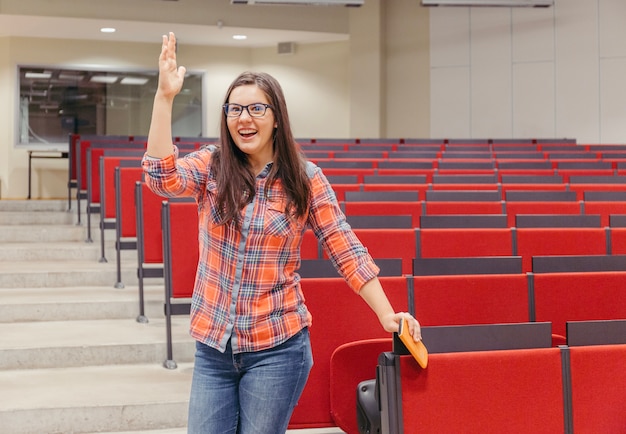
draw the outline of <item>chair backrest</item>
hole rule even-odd
[[[172,298],[188,298],[192,296],[199,256],[198,233],[198,206],[193,198],[171,199],[162,203],[162,211],[161,220],[163,235],[162,239],[164,256],[164,275],[167,295]]]
[[[424,208],[424,215],[465,214],[503,214],[505,205],[503,201],[445,201],[432,200],[423,202]]]
[[[578,321],[566,321],[566,330],[567,346],[573,346],[604,345],[626,344],[626,319],[619,320]]]
[[[599,214],[595,215],[589,214],[516,214],[515,226],[519,228],[546,227],[602,227],[601,222],[601,217]]]
[[[507,216],[503,214],[455,214],[429,215],[420,216],[420,227],[423,228],[507,228]]]
[[[461,161],[451,159],[453,160],[439,160],[438,165],[439,169],[463,169],[470,170],[491,169],[495,168],[495,161]]]
[[[364,229],[358,228],[353,230],[375,260],[382,258],[402,258],[402,273],[408,275],[412,273],[412,259],[416,257],[417,242],[416,241],[416,229]]]
[[[365,175],[364,178],[364,183],[375,184],[425,184],[427,181],[427,175]]]
[[[552,346],[551,326],[550,322],[524,322],[522,323],[510,323],[445,326],[427,326],[421,328],[422,338],[430,354],[472,351],[482,351],[505,350],[535,348],[548,348]],[[399,341],[394,338],[394,345]],[[397,353],[394,346],[394,352]]]
[[[586,202],[593,201],[611,202],[610,201],[626,202],[626,190],[622,191],[584,191],[584,199]]]
[[[516,175],[508,174],[510,175],[503,174],[501,177],[501,183],[522,184],[561,184],[564,182],[562,176],[558,175]]]
[[[357,175],[328,175],[326,176],[327,180],[332,184],[330,185],[337,184],[357,184],[359,183]]]
[[[357,407],[356,390],[360,382],[376,378],[376,368],[378,357],[382,352],[391,351],[393,340],[389,337],[349,342],[338,346],[332,354],[330,362],[330,410],[332,418],[336,426],[346,433],[359,433],[355,412]]]
[[[337,159],[339,160],[332,159],[327,160],[318,160],[317,165],[322,168],[374,168],[373,161],[371,160],[359,160]]]
[[[115,179],[116,200],[117,206],[116,214],[118,221],[119,233],[119,237],[136,237],[135,187],[135,183],[143,181],[144,172],[141,167],[127,167],[123,164],[116,168]]]
[[[137,182],[135,186],[135,197],[136,203],[135,210],[136,214],[137,236],[137,246],[139,257],[144,263],[159,264],[163,264],[162,230],[160,217],[162,202],[167,199],[156,194],[150,190],[144,182]]]
[[[517,274],[522,272],[522,258],[519,256],[485,256],[483,257],[457,257],[435,258],[417,258],[413,259],[413,276],[450,275],[495,274]]]
[[[601,161],[593,159],[587,159],[584,161],[556,161],[558,171],[565,169],[572,169],[587,170],[591,169],[604,170],[612,170],[612,163],[609,161]]]
[[[426,276],[414,276],[409,291],[411,303],[411,311],[423,326],[458,325],[530,322],[530,304],[527,274],[513,274],[448,275]]]
[[[573,175],[575,176],[570,176],[569,181],[570,184],[626,184],[626,176],[611,175],[605,176],[597,175],[595,176],[591,175],[587,176],[583,175]]]
[[[291,418],[289,426],[293,429],[315,426],[333,426],[334,422],[331,416],[330,393],[330,361],[333,353],[341,345],[354,341],[374,339],[390,339],[390,335],[381,327],[375,315],[367,305],[350,290],[343,278],[302,278],[300,282],[307,307],[313,317],[313,324],[309,330],[315,366],[311,372],[308,381]],[[398,310],[408,310],[407,277],[381,277],[380,281],[392,305]],[[375,364],[372,368],[371,379],[375,374]],[[356,420],[356,407],[353,407],[353,414]],[[352,389],[351,394],[357,393]]]
[[[534,169],[532,170],[540,169],[551,170],[553,169],[551,161],[546,160],[540,161],[498,161],[497,167],[502,170],[515,169]]]
[[[522,256],[523,266],[523,272],[532,271],[532,256],[561,255],[604,255],[609,254],[608,232],[603,228],[515,228],[515,250],[514,255]]]
[[[516,216],[522,214],[561,214],[559,215],[571,214],[576,215],[581,214],[583,205],[576,201],[508,201],[505,204],[505,212],[508,218],[508,225],[512,227],[516,225]]]
[[[411,356],[399,356],[396,388],[402,394],[398,400],[399,423],[403,430],[397,432],[424,432],[428,433],[455,432],[559,433],[565,431],[565,417],[566,411],[562,373],[561,350],[557,348],[535,348],[529,349],[431,354],[428,369],[421,369]]]
[[[626,278],[626,272],[620,271],[611,272],[566,272],[530,274],[529,277],[533,295],[534,321],[550,321],[553,325],[553,333],[566,337],[566,321],[606,320],[623,319],[626,311],[626,292],[623,284]]]
[[[585,214],[596,214],[601,216],[601,226],[605,227],[608,226],[620,226],[619,219],[624,217],[619,217],[619,215],[626,215],[626,201],[584,201],[583,205]],[[618,217],[614,221],[613,217]]]
[[[569,366],[570,370],[572,418],[572,430],[576,433],[616,433],[623,432],[626,425],[626,371],[623,364],[626,359],[626,345],[603,345],[601,346],[582,346],[569,348]]]
[[[415,258],[456,257],[499,256],[511,256],[515,255],[513,247],[513,228],[438,228],[432,229],[416,229],[418,246]]]
[[[450,202],[454,201],[461,202],[484,201],[495,201],[499,203],[501,200],[501,195],[499,191],[495,190],[428,190],[426,193],[426,201],[443,201]]]
[[[349,215],[345,217],[352,228],[413,228],[413,219],[411,215]]]
[[[301,259],[301,265],[297,272],[303,278],[320,278],[324,277],[328,278],[340,276],[337,270],[329,259]],[[379,276],[402,276],[402,258],[377,258],[375,261],[380,269]]]
[[[395,202],[402,201],[415,202],[419,201],[419,191],[345,191],[345,201],[386,202],[390,201]]]
[[[407,158],[403,160],[382,160],[378,161],[377,165],[378,169],[433,169],[433,162],[414,159],[409,159]]]
[[[484,175],[479,174],[475,175],[463,175],[457,174],[453,175],[441,174],[433,174],[433,183],[444,184],[495,184],[498,182],[497,175],[494,174]]]
[[[626,271],[626,255],[551,255],[547,256],[532,256],[532,273],[538,273],[578,272],[605,271]]]
[[[626,228],[626,209],[624,209],[625,213],[623,214],[610,214],[608,215],[609,221],[609,226],[612,227]]]
[[[509,190],[505,192],[505,201],[527,201],[538,202],[542,201],[546,202],[569,201],[577,201],[577,196],[575,191],[563,191],[541,190]]]

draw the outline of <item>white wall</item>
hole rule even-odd
[[[191,70],[202,71],[206,74],[205,98],[207,102],[206,119],[206,136],[219,136],[220,107],[228,86],[239,73],[246,70],[264,70],[276,76],[285,90],[295,134],[300,137],[349,137],[349,81],[347,68],[348,42],[315,44],[299,47],[293,56],[278,56],[275,48],[257,49],[239,49],[181,45],[178,54],[179,62]],[[17,82],[16,66],[22,64],[89,66],[102,66],[111,68],[156,69],[161,40],[151,44],[112,43],[87,41],[45,40],[30,38],[0,38],[0,61],[0,86],[5,104],[0,107],[0,179],[3,198],[23,198],[27,197],[28,161],[27,150],[13,147],[17,140],[15,126],[17,107],[15,86]],[[32,198],[64,197],[67,193],[68,161],[59,159],[33,160],[32,181]]]
[[[626,143],[626,130],[623,126],[626,115],[626,79],[626,3],[622,0],[557,0],[554,8],[433,8],[430,15],[431,137],[513,138],[518,137],[575,138],[580,143]]]

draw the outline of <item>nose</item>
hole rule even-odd
[[[239,117],[240,120],[245,115],[246,117],[251,119],[253,117],[250,115],[249,108],[245,106],[241,113]]]

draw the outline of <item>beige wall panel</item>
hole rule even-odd
[[[599,0],[599,22],[602,24],[599,26],[600,48],[600,57],[607,57],[626,56],[626,1],[622,0]]]
[[[555,133],[555,97],[554,62],[539,62],[533,63],[527,62],[514,64],[513,69],[513,138],[553,138]]]
[[[294,135],[298,138],[341,138],[350,136],[349,125],[350,102],[349,93],[349,71],[345,61],[349,51],[349,44],[341,42],[296,46],[294,54],[288,55],[279,55],[276,48],[261,49],[255,50],[251,60],[253,69],[268,72],[281,83],[287,102]]]
[[[509,138],[512,134],[511,77],[511,11],[507,8],[474,8],[471,12],[471,136],[475,138]]]
[[[430,61],[431,68],[435,68],[447,66],[455,66],[468,65],[470,61],[470,15],[469,8],[460,7],[456,8],[430,8],[430,40],[431,44]]]
[[[349,136],[359,138],[368,138],[385,137],[386,113],[383,105],[385,100],[384,92],[385,72],[384,64],[386,55],[384,39],[385,27],[385,9],[382,0],[369,0],[363,7],[355,8],[350,13],[350,49],[349,53],[350,81],[350,125]]]
[[[601,133],[600,142],[612,144],[617,143],[626,144],[626,87],[625,83],[626,75],[626,58],[622,57],[620,58],[602,59],[601,66],[600,84],[601,82],[600,97],[601,105],[600,109],[601,115],[601,123],[600,127]]]
[[[556,23],[556,137],[567,137],[577,139],[579,143],[589,142],[594,143],[599,141],[599,69],[597,1],[581,0],[559,1],[557,5]]]
[[[392,138],[407,138],[430,137],[429,44],[429,18],[428,8],[415,8],[415,0],[397,0],[387,5],[386,89],[387,137]]]
[[[471,137],[470,125],[471,121],[470,106],[470,74],[469,67],[451,67],[447,68],[437,68],[431,70],[431,138],[466,138]]]
[[[519,62],[535,62],[550,61],[554,60],[554,14],[555,8],[518,8],[512,10],[512,60],[514,63]]]

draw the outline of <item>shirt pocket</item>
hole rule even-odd
[[[303,225],[292,213],[285,213],[286,205],[286,198],[281,197],[267,202],[263,220],[264,234],[272,236],[283,237],[293,236],[302,231]]]
[[[221,225],[221,217],[218,209],[216,200],[217,194],[217,185],[214,179],[209,179],[206,185],[206,188],[204,192],[204,197],[199,200],[199,209],[205,213],[207,217],[206,223],[207,223],[209,228],[213,229],[213,228]]]

